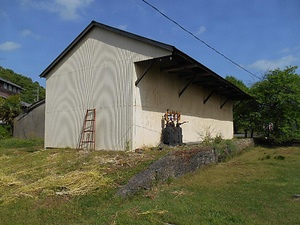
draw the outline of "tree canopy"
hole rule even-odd
[[[22,110],[21,108],[20,97],[19,95],[12,95],[5,99],[1,98],[0,99],[0,119],[8,125],[12,132],[14,118],[20,114]]]
[[[263,125],[272,124],[272,131],[275,138],[279,141],[286,141],[297,138],[300,138],[300,76],[295,72],[298,67],[289,67],[283,70],[277,69],[269,72],[262,81],[255,83],[251,88],[251,92],[257,101],[259,106],[258,110],[261,117],[261,122]]]
[[[37,100],[37,96],[38,94],[40,99],[45,98],[45,89],[41,86],[40,86],[38,82],[33,82],[32,79],[22,75],[16,73],[12,70],[4,68],[0,66],[0,77],[6,80],[14,83],[20,86],[24,89],[20,95],[14,95],[7,98],[6,99],[0,98],[0,121],[5,122],[6,126],[1,128],[2,131],[8,128],[8,133],[12,134],[13,128],[13,122],[14,118],[20,114],[22,110],[21,105],[21,101],[31,104]]]
[[[247,93],[249,93],[249,89],[243,82],[243,81],[237,79],[236,77],[232,76],[226,76],[226,78],[225,79],[233,84],[239,88],[243,91]]]
[[[37,97],[37,90],[39,93],[38,92],[40,100],[41,99],[45,98],[45,89],[41,86],[40,86],[38,82],[33,82],[32,79],[23,75],[15,73],[14,71],[10,69],[6,69],[0,66],[0,77],[6,80],[14,83],[20,86],[24,89],[20,95],[21,101],[28,103],[34,103]]]
[[[243,83],[232,78],[228,77],[226,79],[230,81],[241,89],[250,94],[254,99],[254,101],[246,102],[239,104],[234,112],[234,122],[237,129],[250,130],[258,132],[263,132],[274,137],[277,142],[282,142],[300,138],[300,76],[296,72],[297,66],[289,67],[283,70],[277,69],[269,72],[264,76],[262,80],[257,82],[249,88],[245,88]]]

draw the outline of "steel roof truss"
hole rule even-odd
[[[170,73],[173,72],[177,72],[184,71],[192,69],[197,68],[197,65],[195,64],[187,64],[183,65],[175,65],[164,67],[161,68],[161,71],[166,71]]]

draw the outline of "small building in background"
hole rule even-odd
[[[29,106],[25,111],[25,112],[20,115],[14,119],[14,124],[13,137],[22,139],[35,138],[40,138],[44,139],[45,125],[45,99],[42,100],[37,102]]]
[[[9,96],[17,94],[21,94],[21,91],[24,89],[18,85],[4,79],[0,77],[0,97],[5,98],[9,97]]]
[[[12,95],[21,94],[22,90],[24,90],[22,87],[12,82],[6,80],[0,77],[0,98],[4,98],[5,99]],[[23,110],[24,110],[31,104],[29,104],[25,102],[21,102],[22,111]],[[1,120],[0,120],[0,124],[6,124]]]

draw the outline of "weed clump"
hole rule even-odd
[[[280,155],[276,156],[273,158],[279,160],[284,160],[286,158],[284,156]]]
[[[271,156],[269,155],[265,155],[264,157],[260,158],[261,161],[265,160],[266,158],[266,160],[271,159]],[[265,152],[264,154],[266,154]]]
[[[226,140],[222,139],[221,135],[219,135],[214,138],[209,140],[211,141],[203,143],[207,146],[212,146],[216,152],[216,153],[218,157],[218,162],[224,162],[228,160],[237,154],[237,148],[233,140]]]

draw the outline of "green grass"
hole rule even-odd
[[[89,153],[68,149],[61,149],[43,150],[37,146],[4,148],[1,144],[0,149],[0,224],[169,224],[278,224],[300,224],[300,200],[294,199],[293,194],[300,194],[300,147],[265,148],[259,147],[252,148],[240,155],[233,158],[226,162],[208,167],[178,179],[173,179],[165,184],[159,184],[150,190],[142,191],[136,195],[125,200],[114,196],[118,187],[123,184],[134,174],[141,170],[154,160],[163,155],[165,150],[161,151],[147,149],[144,154],[137,154],[125,152],[93,152]]]
[[[6,139],[0,140],[0,156],[6,154],[15,154],[17,150],[17,152],[33,152],[42,148],[43,144],[43,140],[41,139],[26,139],[26,140],[14,138],[8,138]]]

